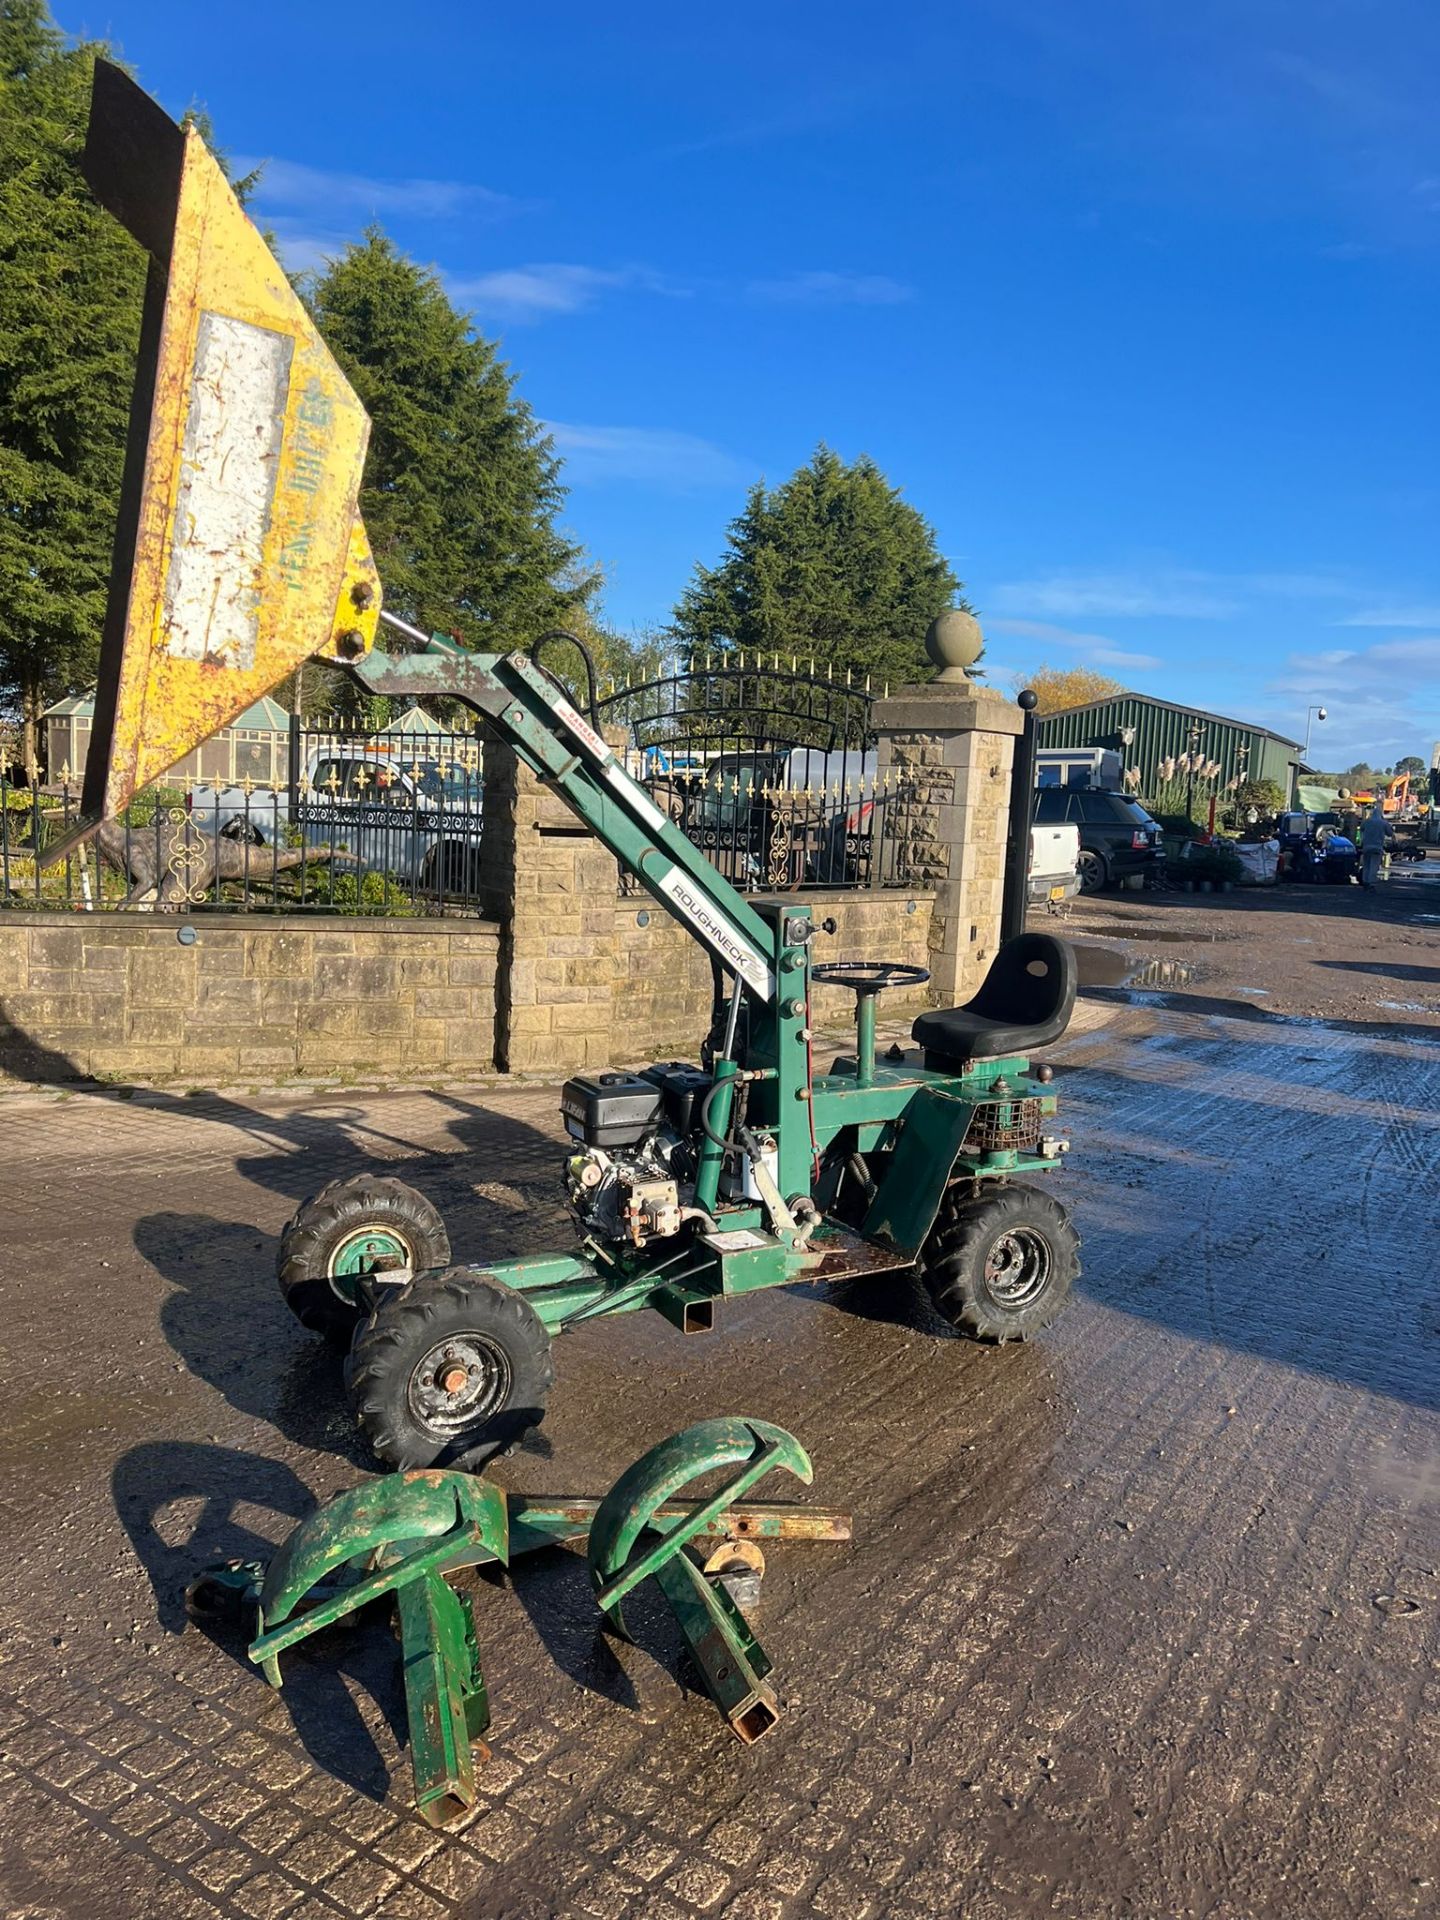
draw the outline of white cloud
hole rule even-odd
[[[545,421],[543,427],[566,462],[564,478],[572,485],[595,485],[618,481],[638,482],[679,490],[742,484],[754,478],[755,468],[709,440],[677,430]]]
[[[1121,649],[1109,637],[1099,634],[1073,631],[1050,622],[996,616],[983,622],[986,631],[1073,649],[1082,653],[1087,664],[1138,670],[1152,669],[1163,664],[1157,656]]]
[[[602,294],[642,282],[645,276],[640,269],[600,269],[572,263],[545,263],[502,269],[471,277],[451,277],[446,284],[453,298],[480,311],[518,321],[533,320],[545,315],[575,312],[592,304]]]
[[[1003,583],[996,591],[1001,605],[1020,613],[1049,613],[1068,618],[1092,616],[1160,618],[1227,619],[1256,599],[1353,602],[1361,598],[1361,589],[1339,572],[1312,570],[1235,573],[1168,566],[1139,566],[1096,571],[1062,570],[1027,581]],[[1440,614],[1433,614],[1422,624],[1440,624]]]
[[[1431,743],[1440,729],[1440,708],[1430,691],[1440,667],[1440,632],[1353,649],[1291,654],[1266,690],[1285,701],[1264,716],[1280,733],[1303,738],[1305,707],[1323,703],[1327,709],[1326,722],[1312,721],[1310,762],[1327,768],[1343,768],[1363,759],[1389,765],[1402,755],[1416,752],[1428,761]]]
[[[441,220],[477,215],[495,217],[515,211],[521,203],[504,194],[468,182],[419,178],[382,178],[322,169],[282,159],[242,156],[232,162],[238,176],[261,168],[255,198],[258,205],[335,218],[376,216],[382,214]]]
[[[1219,590],[1214,576],[1191,571],[1165,570],[1152,573],[1130,572],[1078,573],[1062,572],[1026,581],[1001,583],[990,596],[998,606],[1022,615],[1044,614],[1067,618],[1101,616],[1222,619],[1237,611],[1238,603],[1232,592]]]
[[[1432,635],[1417,638],[1382,642],[1368,649],[1366,659],[1389,666],[1419,666],[1440,673],[1440,635]]]
[[[878,306],[902,304],[914,297],[913,289],[886,275],[846,271],[819,270],[797,272],[777,278],[751,280],[745,287],[745,297],[756,302],[781,305],[845,305]]]
[[[1369,606],[1347,616],[1336,624],[1357,627],[1440,628],[1440,604],[1402,604]]]
[[[1149,670],[1157,668],[1164,664],[1160,657],[1152,655],[1111,648],[1097,648],[1088,655],[1090,663],[1097,665],[1138,670]]]
[[[260,224],[270,231],[285,269],[292,274],[321,273],[352,241],[354,235],[314,226],[306,220],[283,215],[267,216],[262,213]]]
[[[1049,622],[1005,617],[985,619],[985,630],[1067,646],[1109,646],[1113,644],[1107,636],[1076,632]]]
[[[518,323],[580,311],[606,294],[625,290],[680,299],[701,292],[718,298],[779,305],[892,305],[910,298],[910,290],[885,276],[838,272],[799,273],[779,279],[747,281],[737,290],[717,281],[680,279],[639,263],[605,268],[575,263],[529,263],[472,276],[451,276],[447,282],[453,297],[480,310]]]

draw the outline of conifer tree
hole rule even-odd
[[[391,610],[423,628],[456,631],[469,645],[508,649],[523,646],[588,602],[598,581],[556,523],[564,497],[558,462],[493,347],[451,303],[436,275],[405,258],[383,233],[373,228],[320,276],[309,297],[318,326],[373,421],[360,506]]]
[[[0,0],[0,704],[20,711],[26,770],[35,777],[39,715],[51,700],[94,681],[135,363],[145,271],[142,251],[95,201],[80,171],[96,45],[67,46],[39,0]]]
[[[966,604],[929,524],[865,455],[848,466],[823,443],[808,462],[774,490],[757,483],[729,532],[727,552],[715,567],[700,566],[672,616],[672,634],[688,647],[810,657],[878,684],[928,678],[931,670],[923,645],[927,625],[946,607]]]

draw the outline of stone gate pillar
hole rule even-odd
[[[502,1072],[566,1072],[607,1065],[613,1044],[614,985],[617,967],[616,922],[617,870],[615,857],[518,757],[510,746],[487,729],[483,742],[484,819],[481,854],[481,893],[484,912],[501,924],[501,943],[496,985],[495,1064]],[[623,735],[610,734],[611,746],[623,745]]]
[[[889,779],[878,877],[883,881],[937,889],[930,938],[930,1005],[961,1004],[975,993],[999,944],[1010,787],[1015,742],[1024,718],[1018,704],[968,674],[983,644],[978,623],[968,614],[951,610],[932,623],[926,647],[940,671],[930,682],[902,687],[873,706],[880,780]]]

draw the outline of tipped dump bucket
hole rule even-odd
[[[315,653],[355,659],[373,644],[381,593],[356,505],[369,430],[368,417],[198,132],[179,127],[118,67],[97,61],[83,170],[98,199],[146,249],[150,262],[82,812],[88,827],[122,809],[130,799]]]

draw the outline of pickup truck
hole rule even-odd
[[[295,802],[287,791],[246,793],[236,786],[214,791],[198,786],[187,797],[187,808],[200,831],[252,842],[256,846],[306,846],[344,854],[346,870],[386,875],[420,893],[473,899],[480,890],[481,786],[478,764],[416,759],[414,751],[342,741],[310,752]]]
[[[1080,838],[1078,826],[1071,824],[1050,825],[1037,823],[1032,827],[1029,872],[1029,898],[1032,903],[1054,904],[1073,897],[1082,889],[1079,872]]]

